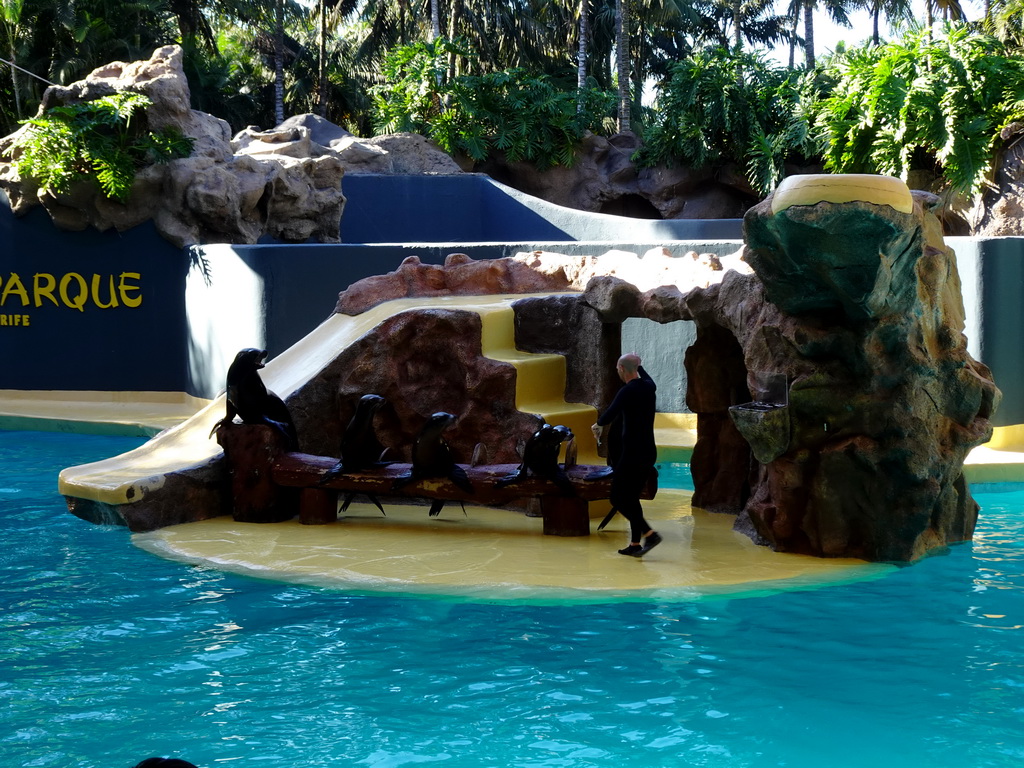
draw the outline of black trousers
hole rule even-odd
[[[631,542],[639,542],[644,534],[653,528],[645,520],[639,496],[653,468],[649,465],[633,465],[621,463],[613,471],[610,496],[611,504],[630,522]]]

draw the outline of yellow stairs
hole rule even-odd
[[[591,431],[591,425],[597,421],[598,411],[590,405],[566,402],[564,398],[566,382],[566,360],[562,355],[529,353],[516,349],[514,338],[514,310],[510,307],[480,309],[482,324],[482,352],[485,357],[512,364],[516,369],[516,409],[522,412],[536,414],[553,426],[562,425],[571,429],[575,437],[579,464],[605,464],[604,459],[598,457],[596,442]]]

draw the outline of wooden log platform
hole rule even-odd
[[[385,497],[423,498],[465,502],[487,506],[502,506],[525,497],[539,497],[546,535],[584,536],[591,532],[588,502],[610,498],[611,474],[609,467],[597,465],[577,465],[565,470],[573,491],[568,493],[550,480],[532,476],[502,487],[497,481],[518,471],[518,464],[461,465],[474,489],[470,493],[446,478],[429,478],[409,482],[397,491],[393,489],[395,481],[411,472],[411,464],[395,463],[373,469],[326,478],[338,460],[334,458],[281,450],[279,441],[268,427],[231,424],[217,430],[218,440],[224,447],[232,480],[233,507],[237,519],[252,522],[272,522],[287,514],[283,507],[290,506],[304,524],[327,524],[337,520],[337,492],[350,492]],[[651,500],[657,492],[657,474],[655,470],[640,497]],[[266,506],[266,515],[261,515],[260,508]]]
[[[611,486],[611,473],[608,467],[596,465],[577,465],[565,471],[574,493],[568,494],[552,481],[532,476],[505,486],[498,486],[499,480],[517,471],[518,464],[499,464],[476,466],[461,465],[474,489],[468,492],[446,478],[430,478],[410,482],[397,492],[393,490],[394,481],[410,472],[411,464],[397,463],[356,473],[340,475],[325,481],[328,471],[337,464],[337,459],[301,453],[284,453],[273,463],[272,476],[276,485],[303,489],[299,515],[304,524],[320,524],[336,520],[335,495],[337,491],[388,496],[398,496],[468,502],[488,506],[501,506],[523,497],[539,497],[544,521],[544,534],[570,536],[590,535],[588,502],[609,498]],[[657,489],[656,474],[644,489],[641,498],[653,499]]]

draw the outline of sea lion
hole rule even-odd
[[[499,479],[496,483],[497,487],[502,487],[525,480],[529,475],[553,481],[562,491],[570,493],[574,490],[564,470],[558,463],[558,458],[561,442],[574,440],[574,436],[570,429],[561,425],[555,426],[545,423],[528,439],[523,451],[523,460],[516,472]]]
[[[386,403],[385,398],[374,394],[366,394],[361,397],[357,404],[355,412],[341,440],[341,456],[339,464],[345,471],[353,471],[381,465],[381,456],[386,451],[377,438],[373,423],[374,416]]]
[[[237,414],[244,424],[262,424],[273,427],[286,437],[289,450],[297,450],[298,444],[296,429],[285,403],[276,395],[268,390],[257,372],[264,367],[263,361],[268,354],[266,350],[251,348],[239,350],[229,368],[226,377],[226,415],[213,426],[210,435],[223,425],[232,422]]]
[[[341,457],[337,464],[326,472],[321,480],[322,484],[342,474],[360,471],[377,466],[386,466],[389,462],[380,460],[385,450],[377,438],[373,423],[374,415],[387,403],[383,397],[373,394],[367,394],[362,396],[341,440]],[[340,512],[344,513],[356,495],[354,491],[345,493]],[[384,510],[379,500],[373,494],[366,494],[369,499],[384,515]]]
[[[414,441],[412,452],[412,463],[410,472],[396,479],[393,485],[393,490],[397,490],[414,481],[429,478],[446,477],[469,494],[473,491],[472,485],[464,469],[455,463],[450,447],[441,434],[455,422],[457,417],[447,412],[438,412],[431,415]],[[429,516],[437,516],[445,504],[444,500],[434,499],[429,510]]]

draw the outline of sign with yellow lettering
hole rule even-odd
[[[48,273],[36,273],[24,278],[18,272],[0,273],[0,327],[7,326],[25,327],[30,325],[31,315],[24,310],[51,306],[84,313],[87,308],[107,309],[124,308],[130,309],[140,307],[143,301],[140,272],[125,272],[113,274],[94,273],[89,276],[75,272],[69,272],[59,275]]]

